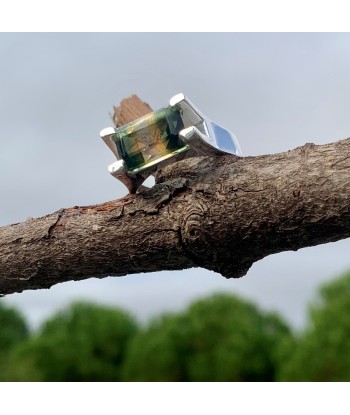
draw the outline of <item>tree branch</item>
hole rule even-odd
[[[28,289],[46,288],[60,282],[96,277],[119,276],[135,273],[203,267],[220,273],[227,278],[243,276],[254,262],[270,254],[343,239],[350,235],[350,187],[349,183],[350,159],[350,138],[330,144],[319,146],[311,144],[280,154],[240,158],[233,156],[189,158],[167,167],[157,173],[157,184],[151,189],[100,205],[68,208],[40,218],[0,228],[0,293],[7,294]],[[134,96],[115,110],[115,120],[123,124],[151,110]]]

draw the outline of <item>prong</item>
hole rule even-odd
[[[173,107],[177,105],[183,101],[187,100],[186,99],[185,95],[182,93],[178,93],[170,99],[169,104],[172,108]]]
[[[118,160],[107,167],[110,174],[117,178],[119,178],[118,176],[122,175],[120,174],[125,174],[125,169],[124,160]]]
[[[184,94],[180,93],[170,99],[170,106],[174,107],[180,110],[182,120],[185,128],[190,128],[188,127],[194,126],[202,133],[209,136],[206,125],[206,118],[194,105]]]
[[[183,93],[179,93],[171,98],[168,104],[172,107],[177,107],[183,110],[184,111],[192,110],[195,114],[204,120],[206,118],[187,97]]]
[[[214,148],[212,144],[208,143],[208,137],[203,134],[196,127],[192,126],[187,128],[180,131],[179,136],[184,143],[189,145],[191,149],[193,149],[198,155],[203,156],[216,156],[228,153],[226,153],[215,147]]]
[[[196,127],[193,126],[183,129],[179,132],[179,136],[184,143],[190,145],[192,144],[192,139],[196,132],[195,133],[195,128]]]
[[[130,194],[134,194],[145,180],[153,173],[149,172],[145,172],[141,174],[140,173],[132,174],[128,173],[125,167],[124,160],[118,160],[108,167],[109,173],[114,177],[124,184],[128,189]]]
[[[109,136],[113,135],[115,133],[115,129],[112,127],[108,127],[103,129],[100,131],[100,136],[103,140],[104,139]]]
[[[118,151],[116,145],[112,139],[115,133],[116,133],[116,129],[112,127],[107,127],[100,131],[100,136],[116,157],[119,158]]]

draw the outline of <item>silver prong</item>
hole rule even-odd
[[[112,139],[116,131],[116,129],[112,127],[108,127],[101,130],[100,135],[100,136],[116,157],[119,158],[117,147]]]
[[[184,111],[192,110],[195,114],[201,118],[205,119],[206,118],[187,97],[183,93],[179,93],[172,97],[169,102],[169,105],[173,107],[177,107],[182,109]]]
[[[109,136],[113,135],[115,132],[115,128],[111,127],[106,127],[108,128],[105,128],[100,131],[100,135],[102,139],[104,139]]]
[[[109,173],[114,177],[123,183],[128,189],[130,194],[134,194],[141,185],[149,176],[152,172],[145,172],[141,174],[140,173],[132,174],[128,173],[125,167],[124,160],[118,160],[111,164],[108,168]]]
[[[187,144],[191,145],[192,138],[196,132],[195,133],[195,128],[196,127],[193,126],[183,129],[179,132],[179,136],[184,143]]]
[[[182,102],[183,101],[187,100],[186,99],[185,95],[182,93],[178,93],[170,99],[169,104],[169,105],[173,107]]]
[[[189,145],[191,149],[193,149],[198,155],[205,156],[215,156],[224,154],[228,154],[219,149],[214,147],[207,142],[207,137],[198,130],[198,128],[192,126],[187,128],[180,131],[179,136],[184,143]]]
[[[117,178],[119,178],[118,176],[125,173],[126,170],[125,169],[124,160],[118,160],[107,167],[110,174]]]
[[[194,126],[202,133],[208,136],[208,139],[210,139],[206,125],[206,118],[194,105],[184,94],[180,93],[171,98],[170,102],[170,106],[172,106],[180,110],[182,120],[185,128],[189,127]]]

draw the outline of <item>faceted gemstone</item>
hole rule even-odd
[[[139,172],[163,160],[188,149],[188,146],[183,144],[178,137],[179,132],[184,128],[184,125],[179,110],[170,107],[166,107],[149,114],[141,118],[118,129],[113,139],[115,141],[120,157],[124,160],[127,171],[134,173]]]

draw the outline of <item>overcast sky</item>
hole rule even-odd
[[[112,154],[99,138],[99,130],[112,124],[109,114],[121,99],[135,93],[156,109],[167,104],[171,96],[183,91],[206,115],[236,133],[245,156],[280,152],[311,142],[319,144],[335,141],[350,136],[350,34],[0,34],[0,143],[1,206],[0,226],[47,214],[64,207],[94,204],[126,195],[126,189],[107,173],[107,165],[114,161]],[[7,296],[5,301],[21,308],[33,326],[74,299],[85,299],[125,307],[142,321],[162,311],[180,310],[195,298],[218,291],[237,293],[258,303],[262,308],[279,310],[294,327],[301,327],[305,319],[306,305],[314,295],[319,284],[350,268],[350,239],[334,243],[271,256],[256,263],[244,278],[237,280],[226,280],[218,274],[200,269],[128,276],[120,278],[93,279],[56,285],[49,290],[30,291]]]

